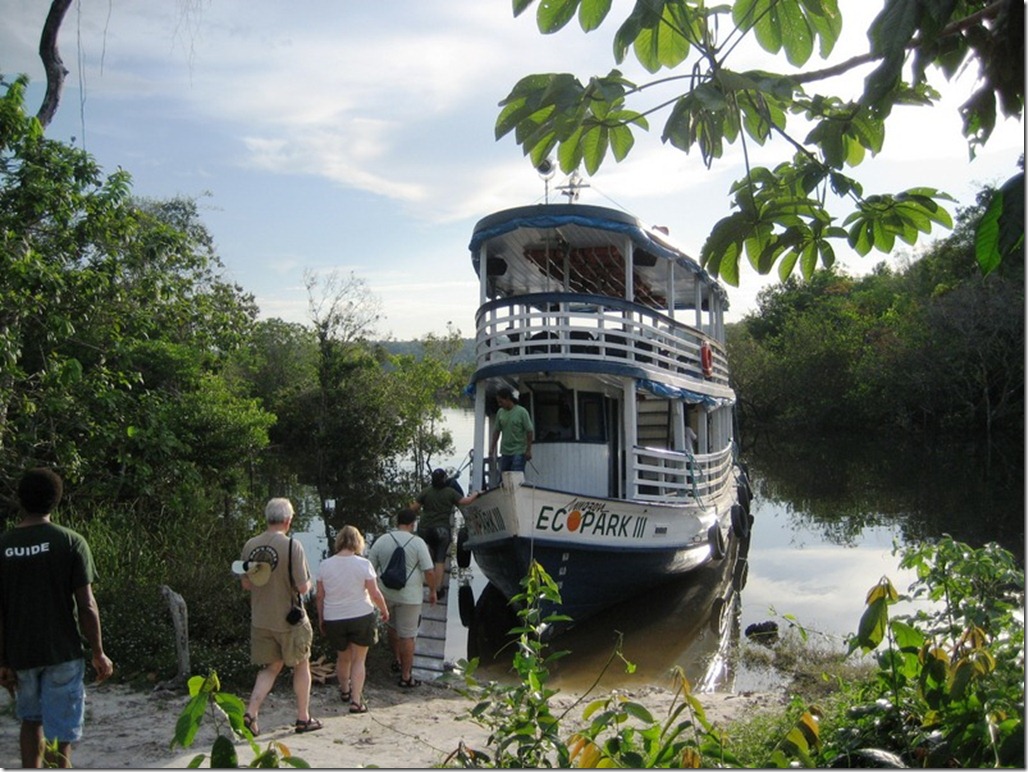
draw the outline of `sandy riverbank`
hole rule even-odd
[[[352,716],[338,698],[335,684],[314,685],[311,711],[326,725],[320,731],[297,735],[293,732],[294,704],[287,680],[281,679],[261,711],[259,745],[264,749],[271,740],[284,743],[290,751],[317,768],[356,768],[369,765],[385,768],[424,768],[439,764],[463,742],[471,747],[483,747],[487,731],[460,717],[467,715],[471,703],[457,692],[436,684],[426,684],[415,690],[400,690],[388,675],[375,675],[365,693],[370,712]],[[187,700],[185,694],[135,691],[124,685],[106,684],[88,689],[85,737],[73,750],[72,763],[79,768],[185,768],[197,753],[209,754],[215,733],[206,719],[192,749],[170,748],[176,720]],[[709,719],[722,726],[756,710],[781,706],[782,696],[768,693],[731,694],[713,693],[700,697]],[[18,725],[5,692],[0,698],[6,708],[0,723],[0,767],[19,768]],[[651,687],[621,691],[645,704],[656,716],[672,703],[672,692]],[[242,766],[253,758],[251,749],[240,739],[236,744]],[[553,704],[562,707],[572,704],[577,695],[559,692]]]

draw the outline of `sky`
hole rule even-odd
[[[545,185],[512,137],[494,139],[498,104],[524,74],[568,71],[583,79],[615,67],[610,42],[629,0],[616,0],[609,21],[588,36],[574,22],[556,35],[542,36],[535,27],[534,10],[514,19],[509,0],[308,0],[299,4],[270,0],[186,0],[147,2],[76,0],[64,20],[58,46],[69,73],[58,113],[46,135],[85,148],[108,173],[122,167],[133,176],[133,194],[149,198],[194,197],[230,279],[254,295],[263,318],[310,322],[305,274],[356,276],[380,303],[378,337],[405,340],[454,329],[471,338],[478,298],[477,281],[467,249],[475,222],[495,210],[543,202]],[[581,193],[579,203],[621,208],[648,224],[667,226],[677,244],[696,256],[714,222],[731,212],[728,191],[745,169],[736,145],[708,171],[696,152],[688,155],[659,142],[661,117],[623,163],[606,162]],[[920,184],[945,190],[963,204],[971,204],[979,187],[1011,177],[1025,145],[1022,125],[1006,120],[971,164],[956,108],[971,90],[972,71],[934,109],[901,109],[890,119],[884,150],[855,170],[867,191],[897,192]],[[36,112],[46,84],[37,44],[50,2],[42,0],[2,0],[4,23],[0,27],[0,74],[30,76],[26,110]],[[837,55],[866,51],[865,33],[878,2],[840,0],[845,24]],[[728,287],[730,322],[754,310],[757,292],[778,277],[761,277],[746,265],[739,288]],[[858,275],[889,257],[878,252],[861,258],[836,248],[843,269]],[[750,161],[771,164],[789,152],[780,144],[756,151]],[[651,78],[629,58],[619,69],[640,83]],[[865,70],[849,78],[855,97]]]

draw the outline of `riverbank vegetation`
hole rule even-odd
[[[520,605],[511,656],[520,684],[506,685],[477,679],[475,662],[461,662],[456,680],[475,703],[469,718],[491,730],[488,748],[462,748],[448,760],[455,766],[523,767],[552,766],[654,768],[738,766],[755,768],[826,767],[1019,767],[1024,765],[1024,573],[1012,554],[992,544],[977,550],[946,537],[937,543],[904,549],[901,566],[916,569],[917,579],[902,596],[886,577],[868,591],[865,611],[849,641],[849,653],[872,652],[875,666],[854,681],[840,678],[811,690],[794,681],[790,707],[782,715],[764,715],[739,725],[715,728],[703,715],[702,696],[694,694],[681,672],[676,683],[680,699],[667,716],[654,716],[645,705],[615,694],[600,696],[584,708],[586,727],[569,725],[570,709],[557,712],[549,702],[556,692],[547,685],[549,666],[566,653],[544,643],[542,631],[548,620],[540,612],[543,604],[559,603],[559,591],[553,579],[536,563],[514,601]],[[913,603],[914,612],[898,616],[889,611],[901,598]],[[631,666],[616,648],[606,666]]]

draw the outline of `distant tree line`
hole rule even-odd
[[[1004,261],[997,271],[983,277],[975,259],[974,232],[991,191],[982,191],[977,204],[961,211],[954,232],[902,267],[879,265],[869,274],[855,279],[837,270],[821,270],[805,281],[793,277],[760,293],[757,310],[729,329],[728,342],[735,388],[739,394],[742,421],[750,433],[769,427],[885,434],[896,432],[973,445],[986,445],[1003,440],[1023,441],[1024,415],[1024,256]]]

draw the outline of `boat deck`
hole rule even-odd
[[[506,370],[516,363],[525,370],[549,360],[563,360],[565,370],[630,367],[657,380],[672,379],[683,383],[691,381],[726,397],[730,396],[727,358],[721,344],[697,328],[689,326],[666,315],[616,298],[568,293],[536,293],[487,302],[480,308],[477,321],[476,361],[480,377]],[[709,346],[710,356],[709,369],[704,370],[702,349]]]

